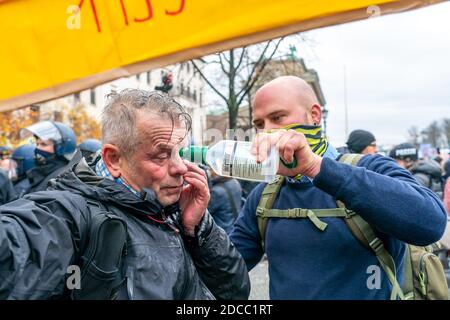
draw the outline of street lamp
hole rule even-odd
[[[326,123],[328,114],[328,110],[324,105],[322,108],[322,115],[324,126],[324,136],[326,136],[326,131],[327,127]]]

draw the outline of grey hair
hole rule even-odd
[[[107,95],[107,101],[102,113],[101,121],[102,123],[102,144],[108,143],[116,145],[125,155],[132,155],[141,142],[137,128],[137,114],[139,111],[152,113],[162,118],[167,118],[171,120],[173,130],[175,123],[185,123],[186,136],[191,129],[192,121],[190,116],[180,104],[166,94],[155,91],[149,91],[137,89],[125,89],[119,92],[112,92]]]

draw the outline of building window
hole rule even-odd
[[[147,72],[147,84],[150,85],[151,81],[151,72],[149,72],[151,71]]]
[[[199,104],[201,108],[202,105],[202,93],[200,90],[199,97]]]
[[[191,64],[187,63],[187,74],[189,74],[190,70],[190,65]]]
[[[80,100],[80,92],[76,92],[75,94],[74,92],[74,98],[75,102],[79,102]]]
[[[137,74],[136,77],[137,80],[140,81],[140,74]]]
[[[195,89],[194,88],[193,95],[193,100],[196,101],[197,101],[197,93]]]
[[[95,106],[96,102],[96,99],[95,88],[94,88],[90,90],[90,103]]]
[[[180,85],[180,94],[184,94],[184,86],[182,82]]]
[[[190,89],[189,85],[187,88],[187,94],[186,94],[189,99],[191,96]]]

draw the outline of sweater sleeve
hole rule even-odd
[[[408,171],[399,167],[394,160],[378,155],[367,155],[360,160],[357,166],[352,166],[327,158],[323,159],[320,172],[313,181],[314,185],[327,193],[344,202],[349,209],[353,210],[379,231],[408,243],[421,246],[430,244],[439,240],[443,234],[446,224],[446,214],[443,204],[431,190],[421,186]]]

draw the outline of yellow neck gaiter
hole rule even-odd
[[[294,130],[304,134],[311,149],[316,155],[323,156],[326,151],[328,147],[328,142],[326,138],[322,134],[321,126],[312,126],[296,124],[291,124],[286,126],[282,127],[282,129],[290,130]],[[300,180],[302,176],[300,174],[295,177],[295,179]],[[275,129],[270,131],[276,131]]]
[[[294,130],[304,134],[311,149],[314,153],[322,157],[328,146],[328,142],[326,138],[322,134],[321,126],[311,126],[296,124],[291,124],[284,127],[282,129],[290,130]]]

